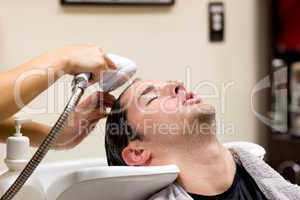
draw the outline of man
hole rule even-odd
[[[215,133],[215,110],[213,106],[204,102],[197,94],[187,91],[183,84],[177,81],[162,82],[160,81],[136,80],[119,97],[107,119],[105,141],[108,163],[110,165],[149,166],[174,164],[179,167],[180,173],[175,183],[149,198],[155,200],[223,199],[239,199],[243,200],[250,199],[300,199],[300,191],[299,187],[289,183],[271,168],[261,160],[240,149],[226,149],[217,139]]]

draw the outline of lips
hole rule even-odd
[[[193,92],[187,92],[185,96],[185,101],[195,98],[193,97],[195,96]]]
[[[201,99],[199,95],[195,93],[187,91],[185,87],[181,85],[175,88],[175,91],[176,95],[182,103],[182,105],[191,105],[201,103],[202,100]]]
[[[185,98],[183,100],[182,104],[185,105],[191,105],[201,103],[201,99],[199,95],[192,92],[188,92],[185,94]]]

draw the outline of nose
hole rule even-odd
[[[167,81],[164,87],[163,88],[163,93],[164,93],[169,96],[176,97],[180,91],[180,90],[184,90],[185,92],[185,89],[184,84],[180,81]]]

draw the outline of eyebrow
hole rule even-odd
[[[143,93],[142,91],[138,98],[138,100],[144,95],[154,90],[155,88],[155,86],[153,85],[148,85],[143,91]]]

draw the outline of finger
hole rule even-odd
[[[94,105],[94,107],[97,103],[99,98],[97,92],[95,92],[89,96],[82,101],[79,105],[80,108],[87,108],[92,106],[90,105]]]
[[[89,135],[91,131],[81,131],[80,134],[77,134],[76,137],[72,138],[72,140],[68,141],[69,142],[63,145],[64,147],[64,148],[68,149],[72,149],[73,148],[79,144]]]
[[[103,108],[106,107],[110,107],[110,108],[114,105],[115,99],[116,98],[112,95],[111,94],[98,91],[95,92],[85,99],[76,107],[76,111],[81,113],[84,114],[88,114],[94,110],[95,109]]]
[[[79,134],[74,135],[71,139],[66,142],[62,143],[63,148],[67,148],[68,149],[73,148],[82,142],[91,132],[95,127],[96,126],[99,119],[95,119],[97,120],[92,120],[88,122],[88,124],[82,128],[79,128],[78,133]]]
[[[110,68],[105,58],[104,59],[104,54],[99,54],[98,56],[97,54],[96,60],[93,61],[96,63],[97,63],[96,66],[95,70],[91,73],[93,73],[93,81],[97,82],[98,81],[103,77],[103,73],[106,71],[110,69]]]
[[[110,69],[110,67],[108,63],[105,58],[104,56],[103,58],[100,59],[104,59],[104,62],[101,63],[101,67],[98,69],[101,71],[103,71],[103,69],[108,70]]]
[[[107,108],[102,109],[104,108],[99,108],[97,109],[96,109],[88,114],[88,116],[86,116],[86,118],[89,122],[102,119],[102,118],[106,117],[107,114],[106,109]]]
[[[88,86],[92,85],[98,82],[100,82],[98,81],[100,80],[99,73],[97,73],[93,72],[92,75],[91,79],[89,81],[89,85]]]
[[[114,69],[112,70],[117,69],[117,67],[115,63],[105,54],[104,57],[104,59],[107,64],[109,69]]]
[[[88,87],[89,87],[94,84],[98,82],[99,80],[98,81],[96,77],[98,76],[96,74],[92,73],[91,72],[91,76],[88,82]]]
[[[96,108],[99,107],[99,97],[96,91],[95,93],[94,93],[86,98],[81,102],[80,103],[77,107],[76,105],[75,112],[80,113],[80,115],[86,115]]]
[[[106,105],[107,105],[111,107],[114,103],[116,100],[114,96],[106,92],[102,92],[98,91],[99,99],[99,103],[98,103],[99,105],[97,106]]]
[[[100,58],[98,59],[102,62],[99,62],[103,65],[102,66],[101,65],[102,69],[110,69],[109,62],[107,59],[106,53],[104,49],[102,48],[98,48],[98,49],[100,53]]]

